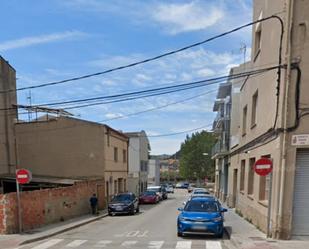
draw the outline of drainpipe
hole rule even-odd
[[[278,215],[276,225],[276,237],[280,237],[280,231],[283,226],[283,217],[282,219],[283,214],[284,202],[283,204],[285,189],[284,189],[286,182],[286,174],[287,166],[286,164],[288,136],[287,130],[288,124],[288,113],[289,109],[288,108],[289,104],[288,100],[289,92],[289,87],[291,83],[291,42],[290,44],[291,35],[293,11],[294,0],[287,0],[287,12],[286,19],[287,29],[286,44],[287,42],[286,51],[286,57],[285,55],[287,65],[287,69],[285,74],[284,94],[282,114],[282,121],[284,129],[281,148],[282,148],[281,152],[280,152],[282,160],[281,161],[281,169],[279,183],[279,196],[277,206],[277,211]]]

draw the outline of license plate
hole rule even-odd
[[[118,211],[120,211],[124,208],[120,207],[117,207],[115,209]]]
[[[195,230],[205,230],[206,232],[207,228],[208,227],[201,225],[195,225],[191,227]]]

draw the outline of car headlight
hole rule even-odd
[[[219,217],[213,218],[212,221],[217,222],[222,221],[222,217],[220,215]]]

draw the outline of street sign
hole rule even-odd
[[[32,178],[32,175],[30,171],[25,169],[20,169],[16,170],[16,179],[19,184],[26,184],[30,182]]]
[[[254,165],[254,170],[257,174],[261,176],[265,176],[269,174],[272,171],[273,165],[271,160],[267,158],[262,158],[258,160],[257,160]]]

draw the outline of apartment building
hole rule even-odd
[[[308,93],[309,89],[309,35],[308,31],[309,11],[309,1],[295,0],[254,0],[253,19],[257,20],[276,15],[282,20],[283,28],[283,34],[279,18],[273,17],[258,23],[252,26],[252,46],[251,61],[233,70],[240,72],[246,72],[271,66],[278,65],[280,53],[283,66],[278,73],[277,69],[246,77],[240,84],[232,84],[232,99],[230,160],[227,199],[230,206],[234,206],[238,212],[266,233],[275,238],[288,239],[294,236],[309,235],[309,218],[307,210],[309,209],[309,101]],[[272,175],[260,176],[253,171],[253,166],[257,160],[264,157],[270,158],[273,163]],[[280,50],[280,36],[282,36],[282,50]]]
[[[229,156],[228,158],[229,150],[230,128],[231,97],[230,99],[231,91],[231,84],[232,83],[228,82],[224,84],[220,84],[216,97],[217,99],[214,104],[213,109],[214,112],[217,112],[217,115],[213,123],[213,130],[217,137],[217,141],[212,150],[212,157],[215,161],[215,185],[214,192],[215,190],[215,195],[223,201],[225,201],[228,193],[227,190],[228,190]]]
[[[129,166],[128,181],[128,190],[138,195],[143,192],[147,189],[148,181],[148,165],[150,145],[145,131],[138,132],[129,132],[125,133],[129,138],[129,161],[128,168]]]
[[[51,116],[45,116],[33,122],[20,122],[16,124],[17,142],[19,162],[22,166],[30,170],[34,176],[41,176],[76,179],[105,179],[105,193],[108,198],[115,194],[126,190],[128,169],[128,137],[122,133],[106,125],[70,117],[62,116],[57,117]]]
[[[160,169],[159,160],[157,159],[150,159],[149,162],[148,183],[150,185],[160,185]]]
[[[16,168],[16,152],[14,132],[14,123],[17,118],[17,112],[13,105],[17,105],[16,88],[16,73],[13,67],[6,61],[0,55],[0,175],[4,175],[14,173]],[[0,194],[2,191],[2,186],[0,182]]]

